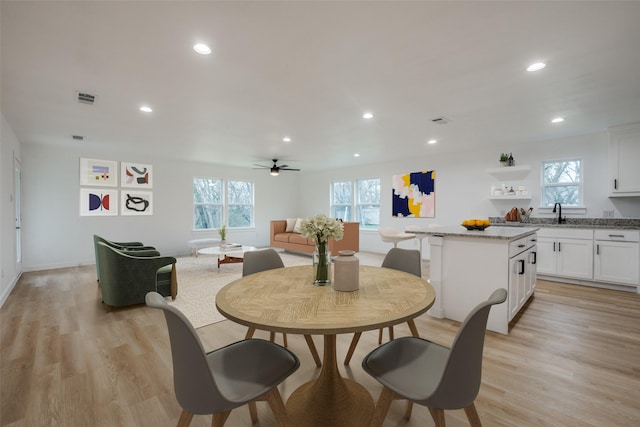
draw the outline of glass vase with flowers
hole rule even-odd
[[[331,254],[328,249],[328,239],[341,240],[344,234],[343,227],[343,223],[337,219],[327,217],[326,215],[321,214],[313,217],[309,217],[302,220],[300,229],[303,237],[315,239],[316,247],[314,255],[314,284],[319,285],[331,284],[330,275]]]

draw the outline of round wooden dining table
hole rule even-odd
[[[374,405],[371,395],[362,385],[341,376],[337,365],[336,334],[360,332],[394,325],[411,320],[427,311],[435,302],[435,293],[431,285],[421,278],[397,270],[368,266],[359,266],[359,289],[351,292],[336,291],[332,286],[313,286],[313,267],[309,265],[274,269],[246,276],[228,284],[217,293],[216,306],[225,317],[240,324],[262,330],[295,334],[324,336],[323,364],[318,377],[294,390],[285,405],[293,426],[343,426],[347,427],[367,426],[373,413]]]

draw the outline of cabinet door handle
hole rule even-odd
[[[558,252],[562,251],[561,250],[561,244],[562,243],[558,242]]]
[[[522,259],[517,261],[520,263],[520,270],[518,274],[521,275],[523,275],[525,271],[525,261]]]
[[[556,242],[553,242],[553,250],[555,253],[556,249]]]
[[[533,259],[532,264],[537,264],[537,253],[538,252],[534,251],[530,253],[533,255]]]
[[[599,244],[597,244],[596,247],[596,253],[597,255],[601,254],[599,252]]]
[[[536,241],[537,243],[537,239],[530,239],[530,241],[535,243]]]
[[[618,189],[617,180],[618,179],[614,179],[614,189],[616,190]]]
[[[527,246],[524,244],[519,244],[518,247],[521,248]]]
[[[609,234],[609,237],[612,238],[623,238],[626,237],[622,234]]]

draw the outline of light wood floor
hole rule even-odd
[[[165,322],[159,311],[137,306],[106,313],[101,306],[94,266],[25,273],[0,311],[0,426],[176,426],[180,410],[173,393],[171,358]],[[539,281],[535,296],[508,336],[487,332],[484,356],[483,380],[476,406],[484,426],[640,426],[640,295]],[[302,337],[289,335],[289,347],[300,356],[301,368],[279,388],[285,400],[297,386],[313,378],[318,372]],[[363,335],[350,366],[341,368],[342,373],[366,386],[376,401],[381,387],[361,370],[361,358],[377,345],[377,330]],[[198,330],[207,349],[219,347],[244,337],[247,328],[225,320]],[[457,322],[433,319],[425,314],[415,321],[422,336],[449,345],[458,327]],[[433,422],[426,408],[415,406],[410,422],[402,419],[404,403],[393,402],[384,426],[432,426]],[[226,426],[251,426],[248,409],[241,408],[233,411]],[[260,427],[270,427],[276,425],[266,403],[258,403]],[[467,426],[464,411],[446,412],[448,426]],[[347,335],[338,337],[338,357],[343,358],[351,338]],[[195,416],[191,426],[210,426],[211,416]],[[396,327],[396,336],[409,335],[407,324]],[[316,336],[315,342],[321,352],[322,340]]]

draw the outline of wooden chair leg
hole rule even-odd
[[[444,410],[442,409],[437,409],[429,407],[429,412],[430,410],[431,415],[434,420],[436,427],[446,427],[445,421]]]
[[[411,417],[413,405],[413,402],[410,400],[408,400],[406,409],[405,414],[404,416],[406,420],[409,420]]]
[[[389,340],[392,341],[394,340],[394,330],[393,326],[389,326],[391,327],[388,327],[389,333]]]
[[[249,402],[248,406],[252,423],[256,423],[258,420],[257,408],[255,400],[251,402]]]
[[[471,403],[470,405],[464,408],[467,417],[471,426],[472,427],[482,427],[482,425],[478,414],[475,407],[474,403]]]
[[[180,417],[178,421],[177,427],[188,427],[194,415],[190,413],[185,410],[183,410]]]
[[[245,339],[250,339],[252,338],[254,334],[256,329],[252,327],[249,327],[245,336]]]
[[[304,337],[306,341],[313,358],[318,368],[322,366],[322,364],[314,342],[311,336],[312,335],[304,335]]]
[[[229,416],[231,411],[225,411],[227,412],[213,414],[211,427],[223,427],[226,421]]]
[[[263,396],[270,406],[278,424],[278,426],[282,427],[286,427],[290,426],[290,423],[283,400],[276,386],[268,392]]]
[[[370,423],[370,427],[380,427],[382,426],[395,395],[395,393],[389,389],[384,386],[375,407],[374,412],[372,419]]]
[[[383,334],[383,328],[380,328],[379,331],[378,344],[380,345],[382,344]]]
[[[345,365],[348,365],[353,355],[355,349],[361,336],[362,332],[356,332],[354,335],[346,356],[344,362]]]
[[[275,340],[275,332],[270,332],[270,342],[274,342]]]
[[[417,328],[413,319],[412,319],[408,321],[407,322],[412,335],[414,337],[420,338]]]
[[[283,333],[283,341],[284,347],[288,347],[287,334],[285,333]]]

